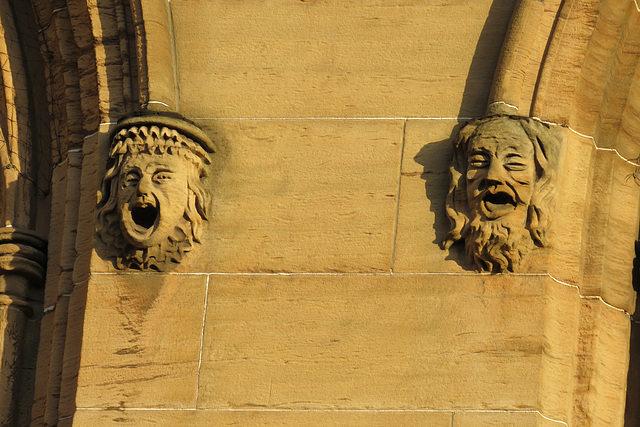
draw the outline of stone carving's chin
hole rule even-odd
[[[486,192],[480,203],[482,214],[488,219],[493,220],[501,218],[515,211],[517,204],[514,196],[510,192],[504,191],[499,191],[495,192]]]
[[[122,211],[124,231],[129,242],[136,247],[141,248],[149,247],[157,243],[158,238],[157,233],[160,216],[159,206],[149,203],[140,203]]]

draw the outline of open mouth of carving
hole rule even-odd
[[[133,208],[131,211],[131,218],[135,224],[145,229],[150,229],[155,223],[158,216],[158,209],[154,206],[147,204]]]
[[[515,198],[510,194],[503,191],[493,193],[487,193],[483,199],[483,204],[489,217],[498,217],[514,210],[517,204]]]
[[[484,199],[485,203],[493,205],[512,205],[514,208],[516,205],[516,203],[512,196],[505,192],[499,192],[494,194],[490,193],[486,195]]]

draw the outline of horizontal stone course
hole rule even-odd
[[[204,225],[203,238],[172,272],[225,273],[303,272],[307,273],[342,272],[376,273],[381,272],[473,272],[462,245],[457,244],[447,251],[441,250],[441,243],[450,226],[444,209],[449,183],[449,165],[452,154],[451,140],[468,120],[459,119],[427,120],[284,119],[262,120],[216,119],[197,122],[220,145],[206,182],[212,197],[208,220]],[[548,247],[529,250],[517,272],[550,274],[560,281],[579,286],[583,295],[599,295],[615,306],[632,312],[635,297],[629,286],[632,259],[625,256],[633,246],[635,235],[628,232],[637,222],[639,200],[633,195],[636,190],[632,176],[635,169],[610,150],[597,150],[592,139],[553,125],[562,146]],[[102,259],[101,243],[98,239],[91,270],[96,272],[115,271],[110,261]]]
[[[475,116],[483,114],[501,45],[516,0],[490,1],[375,1],[362,4],[337,0],[304,2],[254,3],[202,0],[171,1],[178,66],[178,80],[182,113],[189,117],[437,117]]]
[[[445,276],[318,276],[294,275],[287,276],[212,276],[209,291],[199,392],[198,408],[237,407],[310,408],[374,408],[378,409],[419,408],[536,408],[543,346],[544,277],[537,277]]]
[[[185,425],[197,427],[247,425],[274,426],[303,426],[316,425],[340,427],[345,426],[361,426],[382,427],[392,425],[413,426],[451,427],[451,412],[389,412],[363,411],[271,411],[251,410],[217,411],[206,410],[186,411],[151,411],[119,410],[97,411],[79,409],[74,418],[74,422],[80,425],[99,425],[111,423],[129,423],[139,426],[174,426]]]
[[[339,418],[348,411],[383,411],[421,422],[429,411],[470,413],[456,421],[461,426],[515,422],[524,425],[546,425],[546,418],[533,415],[537,411],[559,420],[567,420],[571,398],[589,383],[593,366],[616,366],[627,358],[627,348],[616,344],[628,330],[628,315],[593,298],[579,297],[578,290],[544,275],[410,274],[190,274],[94,273],[86,288],[87,311],[93,315],[85,321],[76,402],[81,418],[96,419],[92,409],[120,408],[123,419],[152,422],[138,413],[135,408],[167,408],[167,418],[197,423],[223,416],[215,411],[257,409],[299,411],[303,418],[338,410],[337,423],[357,424],[358,418]],[[598,368],[606,377],[600,389],[611,396],[621,393],[624,377]],[[571,330],[602,330],[592,336],[584,335],[578,351],[589,353],[574,360],[576,347]],[[473,412],[486,411],[515,413],[476,418]],[[251,418],[247,422],[278,422],[271,419]],[[294,426],[298,417],[281,421]],[[566,380],[575,376],[575,386]]]

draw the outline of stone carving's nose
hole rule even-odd
[[[143,197],[149,195],[151,191],[151,180],[150,178],[146,176],[142,176],[139,182],[138,183],[137,191],[139,196]]]
[[[504,183],[506,179],[506,171],[504,167],[500,162],[495,159],[492,159],[489,164],[487,174],[485,179],[488,183],[492,183],[497,184]]]

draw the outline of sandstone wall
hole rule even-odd
[[[147,74],[137,82],[148,91],[139,100],[147,108],[174,110],[198,124],[218,145],[206,184],[213,199],[202,242],[176,267],[165,273],[117,270],[104,255],[104,244],[94,235],[95,195],[104,174],[114,117],[105,114],[95,132],[87,132],[82,151],[68,156],[75,174],[59,179],[57,193],[73,199],[84,216],[78,224],[75,248],[89,268],[75,269],[69,287],[47,288],[43,338],[58,344],[43,346],[48,355],[66,354],[60,364],[60,403],[56,410],[60,425],[123,422],[139,425],[377,425],[486,426],[623,425],[631,314],[636,306],[631,276],[638,219],[637,165],[628,159],[638,152],[627,136],[600,145],[599,129],[588,129],[589,119],[570,113],[592,103],[573,101],[566,115],[562,105],[520,110],[547,121],[561,142],[558,192],[548,246],[530,251],[518,273],[477,274],[460,246],[444,252],[439,246],[450,226],[445,213],[452,139],[462,125],[485,114],[488,103],[507,101],[493,80],[512,68],[500,54],[505,38],[523,27],[509,26],[514,10],[521,12],[535,2],[497,1],[323,1],[245,2],[174,0],[169,3],[141,1],[146,20]],[[594,91],[575,70],[601,60],[610,65],[605,82],[615,82],[616,61],[636,64],[638,53],[616,54],[619,45],[633,46],[638,17],[606,11],[611,1],[567,11],[551,1],[541,13],[542,35],[527,48],[545,53],[544,36],[558,43],[558,60],[531,57],[527,76],[564,75],[567,82],[583,82],[587,89],[566,88],[558,97]],[[589,59],[596,29],[616,31],[601,55]],[[509,104],[540,99],[559,89],[540,84]],[[607,87],[599,98],[624,103],[635,84],[631,80],[624,90]],[[549,36],[553,23],[576,22],[581,30]],[[566,40],[583,40],[585,45],[562,48]],[[568,63],[566,53],[583,52],[582,58]],[[638,13],[632,2],[624,2],[625,12]],[[37,412],[46,413],[43,391]]]

